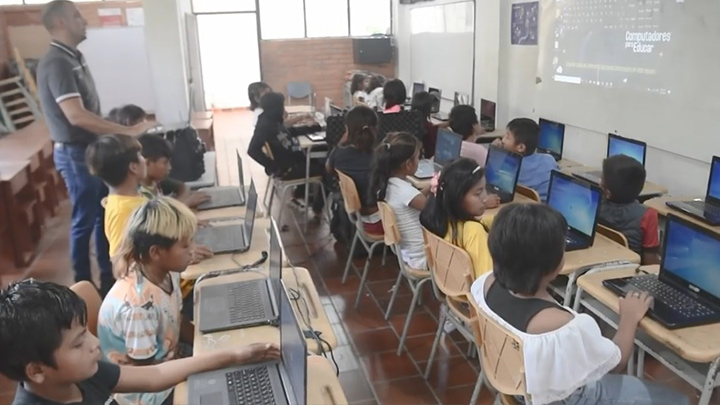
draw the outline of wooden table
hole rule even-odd
[[[313,109],[314,108],[310,105],[300,105],[294,106],[288,105],[290,106],[285,106],[285,111],[286,109],[287,114],[291,115],[292,114],[307,114],[312,113]]]
[[[208,151],[215,151],[214,142],[214,125],[213,118],[193,118],[191,122],[192,127],[196,129],[199,137],[205,144]]]
[[[31,161],[0,162],[0,197],[2,201],[3,210],[0,214],[4,226],[6,226],[12,242],[13,261],[16,267],[24,267],[30,264],[35,254],[36,247],[41,235],[41,213],[35,190],[32,184]]]
[[[720,233],[720,226],[712,226],[700,220],[681,211],[671,208],[666,205],[667,202],[676,201],[688,201],[695,200],[697,197],[681,197],[683,196],[676,197],[659,197],[650,199],[644,202],[645,205],[656,210],[661,218],[662,219],[671,213],[709,230],[710,230],[716,233]]]
[[[233,207],[229,207],[207,210],[196,211],[196,216],[200,221],[227,218],[244,218],[246,214],[246,206],[235,206]],[[265,217],[262,204],[259,204],[256,210],[256,219]]]
[[[348,402],[338,378],[335,373],[335,369],[329,361],[323,357],[319,356],[309,356],[307,359],[307,399],[306,403],[309,405],[334,405],[347,404]],[[187,405],[187,383],[181,383],[175,387],[174,396],[174,405]]]
[[[666,187],[650,182],[646,182],[644,187],[639,196],[640,201],[654,197],[661,196],[667,194],[668,190]],[[598,171],[602,171],[602,169],[585,166],[576,166],[574,167],[561,167],[562,171],[570,175],[574,173]]]
[[[635,342],[642,351],[638,359],[637,375],[642,377],[643,359],[642,352],[648,353],[696,388],[702,392],[698,405],[708,405],[714,388],[719,385],[716,380],[720,356],[720,323],[673,330],[668,329],[646,316],[640,323]],[[591,273],[581,276],[577,281],[578,291],[574,305],[576,309],[583,305],[611,325],[617,329],[619,315],[618,296],[601,284],[605,280],[636,275],[634,269],[623,269]],[[650,273],[657,273],[660,266],[650,266],[642,268]]]
[[[338,342],[308,270],[304,268],[294,268],[287,267],[282,270],[282,279],[286,289],[293,289],[299,292],[307,303],[307,309],[303,304],[303,300],[292,302],[297,319],[301,329],[306,330],[310,329],[304,320],[308,321],[313,329],[321,333],[322,338],[326,340],[331,348],[337,348]],[[279,328],[274,326],[259,326],[257,327],[246,328],[203,334],[196,327],[193,350],[197,354],[213,350],[231,348],[243,344],[268,342],[280,344]],[[257,271],[249,271],[205,280],[195,286],[199,291],[198,297],[202,294],[202,287],[266,278],[268,274],[267,269]],[[319,355],[322,351],[315,339],[307,339],[308,350]],[[196,323],[199,322],[199,304],[195,302],[195,315]],[[327,344],[323,349],[328,350]]]
[[[561,160],[557,162],[559,168],[562,169],[578,167],[583,165],[570,159],[562,158]]]

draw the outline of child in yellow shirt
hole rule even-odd
[[[474,278],[492,270],[493,265],[487,242],[493,217],[484,216],[485,209],[497,207],[501,201],[495,194],[486,194],[484,171],[474,160],[467,158],[460,158],[444,168],[438,179],[436,188],[429,198],[420,216],[421,224],[429,231],[441,237],[466,251],[472,259]]]

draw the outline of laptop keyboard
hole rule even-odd
[[[269,373],[267,366],[240,370],[234,372],[226,373],[226,379],[230,401],[231,404],[257,404],[261,405],[268,404],[276,404]]]
[[[197,244],[201,244],[210,247],[213,252],[225,252],[238,250],[246,244],[243,236],[244,232],[244,225],[236,225],[219,226],[199,229],[194,239]]]
[[[228,289],[230,320],[231,324],[240,324],[257,320],[269,319],[270,317],[265,311],[264,301],[259,287],[263,286],[258,283],[242,283]]]
[[[629,284],[641,290],[648,292],[656,299],[687,318],[699,318],[713,315],[715,312],[686,294],[675,288],[667,284],[662,282],[654,275],[636,276],[628,280]]]
[[[686,203],[692,207],[704,212],[705,215],[712,217],[720,217],[720,206],[713,205],[700,201],[690,201]]]

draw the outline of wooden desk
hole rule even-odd
[[[285,106],[285,110],[289,115],[292,114],[297,114],[312,113],[313,109],[314,108],[310,105],[295,105],[297,106],[287,105],[289,106]]]
[[[700,220],[681,211],[671,208],[666,205],[667,202],[676,201],[690,201],[696,199],[696,197],[684,197],[681,196],[677,197],[659,197],[650,199],[644,202],[645,205],[656,210],[661,218],[666,216],[671,213],[707,229],[720,234],[720,226],[712,226]]]
[[[214,125],[213,118],[200,118],[202,119],[193,118],[191,122],[192,127],[196,129],[199,137],[206,145],[207,151],[214,151]]]
[[[713,388],[719,384],[715,379],[720,358],[720,323],[674,330],[670,330],[646,316],[640,323],[640,327],[636,339],[636,344],[644,351],[661,361],[670,369],[701,391],[700,405],[708,405]],[[575,303],[577,309],[581,304],[613,326],[617,328],[619,316],[618,296],[601,284],[604,280],[635,275],[635,271],[631,269],[624,269],[590,273],[582,276],[577,280],[578,292]],[[659,265],[642,268],[651,273],[658,273]],[[639,357],[638,374],[642,372],[642,357]]]
[[[284,268],[282,272],[282,279],[286,288],[295,290],[301,293],[308,305],[309,317],[309,322],[313,329],[321,333],[321,337],[327,341],[331,348],[337,348],[338,342],[308,270],[304,268]],[[256,327],[239,329],[203,334],[196,327],[193,350],[195,354],[203,353],[214,350],[234,348],[239,345],[266,342],[280,344],[279,327],[269,326]],[[267,269],[259,272],[251,271],[208,279],[195,286],[201,296],[203,287],[264,278],[268,276]],[[305,323],[308,314],[302,300],[292,302],[296,317],[302,330],[310,329]],[[319,355],[323,351],[314,339],[307,339],[308,350]],[[195,302],[195,320],[199,323],[199,304]],[[323,349],[328,350],[327,344]]]
[[[666,187],[650,182],[646,182],[644,187],[639,196],[640,199],[642,200],[667,194],[668,190]],[[585,166],[578,166],[574,167],[569,167],[561,168],[562,171],[570,175],[572,175],[574,171],[575,173],[584,172],[601,171],[602,169]]]
[[[13,259],[16,267],[24,267],[30,264],[35,254],[35,250],[41,234],[40,208],[32,182],[32,176],[30,166],[30,161],[21,161],[17,162],[0,162],[0,195],[5,210],[0,214],[3,221],[7,226],[12,242]]]
[[[511,204],[524,203],[537,203],[529,198],[519,194],[516,192],[513,201],[508,203],[502,204],[496,208],[486,209],[484,215],[497,215],[502,208],[506,206]]]
[[[348,402],[333,366],[328,360],[320,356],[309,356],[307,359],[307,399],[306,403],[312,405],[334,405],[347,404]],[[187,405],[187,383],[181,383],[175,387],[174,396],[174,405]]]
[[[576,167],[583,166],[583,165],[577,162],[564,158],[561,159],[561,160],[557,162],[560,169],[572,168]]]

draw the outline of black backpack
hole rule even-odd
[[[330,228],[332,234],[339,243],[349,249],[350,249],[355,235],[355,224],[350,219],[344,207],[344,203],[342,198],[338,192],[330,202],[330,209],[331,213]],[[367,252],[359,243],[356,247],[354,254],[354,258],[363,257],[367,255]]]
[[[205,145],[200,139],[195,129],[189,126],[181,129],[166,132],[163,136],[172,146],[171,170],[170,177],[176,180],[186,182],[198,180],[205,172],[204,155],[206,151]]]

